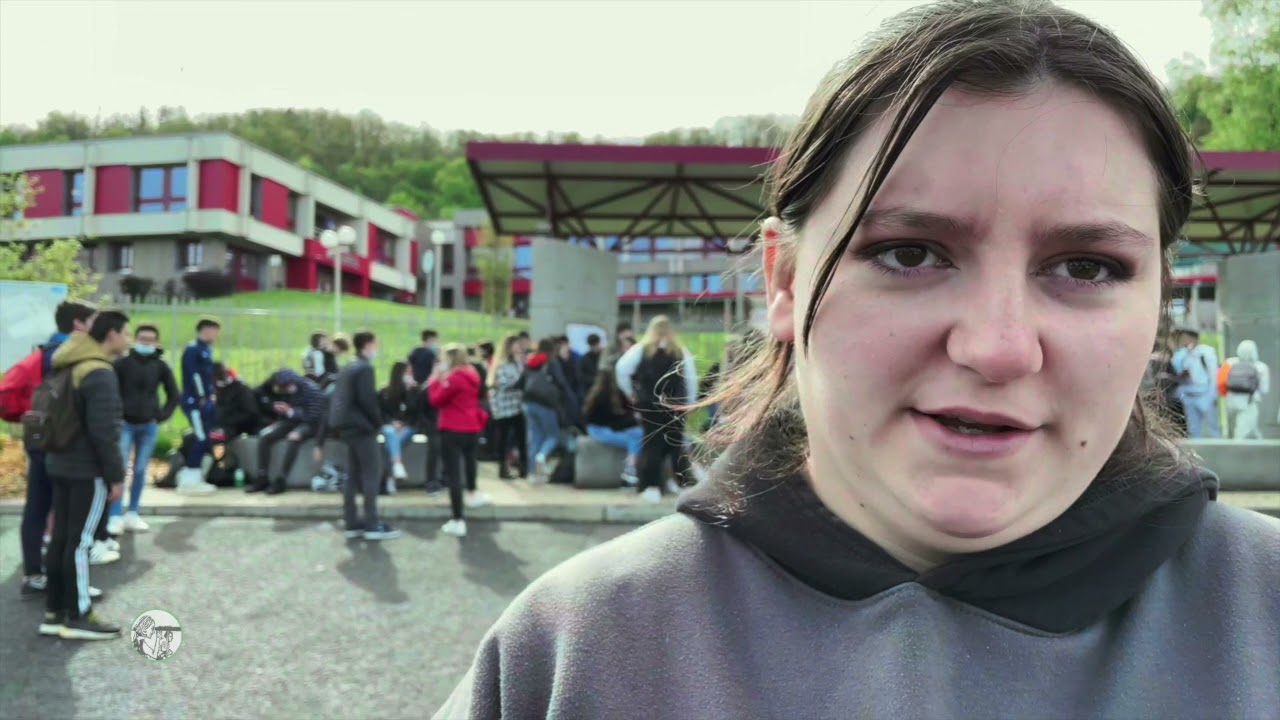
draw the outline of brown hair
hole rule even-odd
[[[1195,191],[1192,147],[1161,87],[1116,36],[1090,19],[1042,0],[944,0],[905,11],[887,20],[851,57],[837,66],[821,84],[778,159],[771,165],[766,178],[766,209],[793,231],[801,228],[834,184],[842,158],[875,120],[886,116],[889,128],[866,173],[863,194],[847,214],[848,223],[818,267],[799,342],[806,352],[821,301],[857,227],[909,140],[941,94],[951,86],[984,96],[1019,96],[1053,80],[1085,89],[1125,116],[1139,133],[1159,181],[1160,245],[1164,252],[1162,267],[1162,316],[1170,299],[1172,249],[1189,214]],[[705,439],[713,451],[739,442],[747,455],[741,459],[758,472],[791,473],[801,468],[807,452],[807,437],[792,374],[795,345],[762,335],[744,345],[741,360],[704,404],[720,403],[724,418]],[[1155,397],[1138,397],[1123,437],[1101,472],[1107,476],[1131,477],[1170,470],[1183,464]],[[794,231],[778,241],[777,260],[787,270],[795,258]],[[767,455],[750,448],[771,448]]]

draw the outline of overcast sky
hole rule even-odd
[[[501,2],[268,0],[90,0],[0,0],[0,124],[32,124],[52,109],[104,116],[163,105],[184,106],[192,115],[266,107],[328,108],[348,112],[371,109],[386,119],[447,129],[491,131],[577,131],[589,136],[634,137],[675,127],[710,125],[723,116],[747,114],[799,114],[820,77],[873,25],[912,2],[814,0],[674,2],[606,0]],[[1114,29],[1163,80],[1166,63],[1187,53],[1207,58],[1211,36],[1199,0],[1066,0],[1062,4],[1090,15]]]

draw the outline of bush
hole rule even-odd
[[[236,281],[232,276],[214,271],[196,271],[185,274],[182,280],[192,296],[199,299],[203,299],[225,297],[234,294],[236,287]]]
[[[129,275],[124,277],[120,281],[121,291],[129,298],[132,303],[144,302],[155,286],[155,280],[139,276]]]

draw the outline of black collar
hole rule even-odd
[[[681,497],[680,511],[708,524],[719,526],[765,553],[800,580],[822,592],[847,600],[861,600],[903,583],[916,582],[943,595],[1046,632],[1063,633],[1081,629],[1126,602],[1139,591],[1153,572],[1178,550],[1194,532],[1207,502],[1216,497],[1217,477],[1202,468],[1190,466],[1173,478],[1151,478],[1146,482],[1096,480],[1075,504],[1045,527],[1005,546],[956,558],[921,575],[906,567],[833,514],[817,497],[804,474],[772,475],[752,470],[758,466],[741,458],[760,454],[732,448],[713,467],[710,478]]]

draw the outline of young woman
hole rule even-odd
[[[636,467],[644,438],[644,431],[636,417],[636,413],[618,387],[613,368],[606,365],[597,372],[593,383],[587,394],[583,409],[589,437],[602,444],[627,450],[622,479],[629,485],[637,485],[638,479]]]
[[[396,491],[396,480],[402,481],[407,478],[407,471],[403,463],[402,451],[403,445],[411,440],[421,421],[423,394],[415,391],[415,383],[407,362],[400,361],[393,364],[388,385],[379,391],[379,402],[383,418],[386,422],[381,429],[385,442],[385,447],[390,463],[391,473],[386,485],[387,492],[393,495]]]
[[[697,403],[698,384],[693,356],[680,343],[671,321],[666,316],[658,316],[651,321],[642,340],[619,358],[615,370],[617,384],[639,412],[644,435],[638,469],[639,477],[638,490],[646,501],[655,503],[661,501],[664,490],[663,465],[669,458],[681,486],[692,481],[693,477],[686,447],[684,413],[676,408]]]
[[[468,359],[466,347],[460,344],[450,344],[444,348],[443,359],[429,380],[427,390],[431,404],[437,409],[444,477],[449,488],[452,516],[442,529],[444,533],[461,537],[466,535],[466,524],[463,516],[464,498],[464,476],[467,495],[465,505],[476,507],[490,504],[489,498],[477,491],[477,441],[489,418],[479,404],[480,377]]]
[[[506,480],[512,477],[509,464],[511,455],[515,454],[518,460],[518,474],[522,479],[528,476],[528,455],[526,439],[520,431],[523,417],[523,402],[521,390],[517,386],[522,373],[521,365],[517,357],[519,341],[518,335],[511,335],[505,338],[490,367],[487,383],[491,391],[490,402],[496,441],[496,450],[499,460],[499,477]]]
[[[992,717],[1262,718],[1280,708],[1280,521],[1214,501],[1216,480],[1169,440],[1157,411],[1137,393],[1171,283],[1171,253],[1194,200],[1192,151],[1161,85],[1110,31],[1045,1],[950,0],[907,10],[888,22],[823,83],[770,172],[762,237],[768,336],[725,382],[719,441],[731,443],[707,482],[683,496],[679,513],[581,555],[532,584],[489,632],[466,679],[436,717],[498,718],[529,712],[555,717]]]
[[[556,354],[556,341],[550,337],[538,341],[536,351],[528,358],[519,386],[523,394],[524,410],[527,426],[527,447],[532,456],[526,469],[534,474],[535,482],[547,482],[550,474],[549,460],[552,452],[561,446],[562,430],[570,424],[569,417],[577,414],[576,406],[571,412],[568,404],[574,402],[573,395]]]

